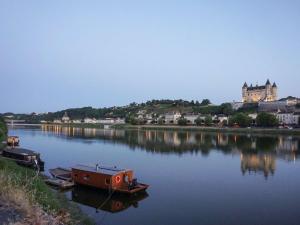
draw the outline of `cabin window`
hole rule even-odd
[[[108,178],[105,179],[105,184],[108,185],[110,185],[110,179]]]
[[[86,175],[82,178],[87,181],[88,179],[89,181],[90,176],[88,175]]]
[[[77,178],[78,176],[78,174],[73,175]]]

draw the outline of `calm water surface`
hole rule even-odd
[[[299,137],[285,136],[228,135],[215,133],[130,130],[111,130],[72,128],[56,126],[45,126],[38,128],[11,128],[9,133],[20,136],[22,147],[33,149],[41,153],[42,158],[46,163],[46,170],[59,166],[68,167],[78,163],[89,164],[116,165],[120,167],[133,169],[138,180],[151,185],[147,193],[130,198],[122,196],[115,196],[102,206],[107,197],[104,192],[81,188],[77,188],[67,193],[68,197],[78,204],[97,224],[110,225],[194,225],[198,224],[209,225],[239,225],[246,224],[256,225],[268,224],[273,225],[292,224],[300,224],[300,164],[299,160],[300,142]]]

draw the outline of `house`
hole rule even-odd
[[[168,124],[177,124],[179,119],[181,118],[181,114],[178,112],[171,112],[164,114],[165,119],[165,123]]]
[[[199,116],[199,114],[186,114],[185,116],[184,114],[184,118],[187,120],[187,124],[196,124],[195,120],[196,122],[196,120]]]
[[[59,119],[55,119],[54,118],[53,123],[61,123],[63,122]]]
[[[82,121],[78,119],[74,120],[71,122],[75,124],[80,124]]]
[[[86,117],[85,119],[84,117],[84,123],[95,124],[96,123],[96,119],[94,118],[90,118]]]
[[[277,119],[278,119],[280,124],[287,125],[298,125],[299,123],[299,114],[290,112],[280,112],[276,114]]]
[[[61,120],[62,120],[63,123],[69,123],[70,121],[70,119],[66,111],[64,114],[64,115]]]

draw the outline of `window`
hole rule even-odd
[[[90,176],[88,175],[86,175],[82,178],[87,181],[88,179],[89,181]]]
[[[111,185],[109,184],[111,183],[109,178],[106,178],[105,180],[105,184],[107,185]]]

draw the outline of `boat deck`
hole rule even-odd
[[[71,182],[59,179],[53,178],[51,179],[49,179],[45,180],[46,183],[52,186],[62,189],[67,189],[71,188],[75,185],[74,182]]]
[[[72,180],[71,174],[71,170],[69,169],[58,167],[59,168],[50,169],[49,171],[50,173],[53,177],[61,180],[70,181]]]

